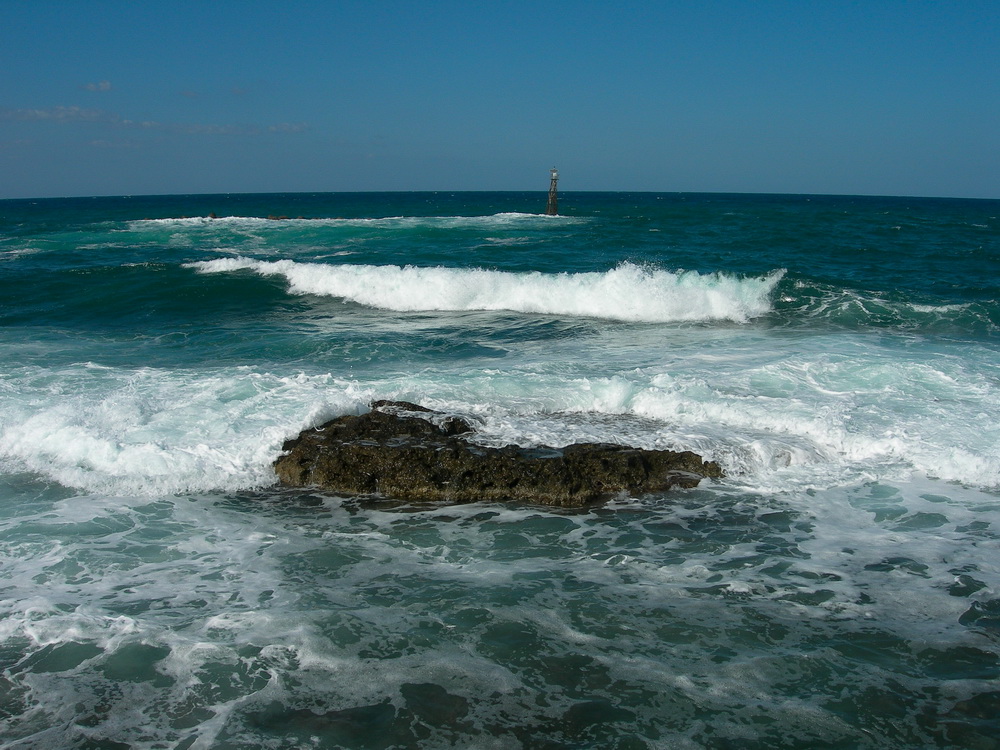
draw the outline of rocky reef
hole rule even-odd
[[[621,493],[642,494],[696,486],[703,477],[722,477],[721,467],[691,452],[642,449],[613,444],[581,443],[562,448],[505,446],[500,448],[478,445],[468,439],[475,429],[468,421],[406,402],[376,401],[365,415],[339,417],[285,442],[281,456],[273,464],[280,482],[292,486],[314,486],[343,495],[375,495],[404,500],[448,501],[458,503],[480,501],[522,501],[558,506],[579,506]]]

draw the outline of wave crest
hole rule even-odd
[[[225,273],[248,270],[264,276],[283,276],[293,293],[332,296],[377,308],[399,311],[454,311],[499,310],[539,314],[566,315],[636,322],[729,321],[742,323],[771,311],[771,294],[785,272],[782,268],[760,277],[741,277],[722,273],[674,272],[627,263],[605,272],[551,274],[539,272],[518,273],[477,268],[468,269],[385,265],[333,265],[295,262],[290,260],[260,261],[241,256],[187,264],[202,273]]]
[[[479,229],[502,228],[529,229],[589,223],[590,217],[564,216],[552,216],[541,214],[518,212],[501,212],[495,214],[476,216],[405,216],[367,217],[302,217],[224,216],[213,218],[206,216],[180,217],[133,220],[125,224],[130,231],[154,230],[158,228],[187,229],[213,228],[223,230],[239,230],[323,228],[371,228],[389,230],[457,229]]]

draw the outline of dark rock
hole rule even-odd
[[[722,477],[721,467],[690,452],[639,449],[620,445],[583,443],[559,449],[547,447],[524,448],[510,445],[498,449],[474,444],[464,437],[475,430],[468,421],[406,402],[376,401],[365,415],[339,417],[319,427],[303,431],[298,437],[285,442],[282,454],[273,465],[280,481],[291,486],[318,486],[329,491],[353,495],[375,494],[399,499],[462,502],[489,501],[528,501],[560,506],[576,506],[623,492],[640,493],[661,492],[673,487],[695,487],[702,477]]]

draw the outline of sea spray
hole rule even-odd
[[[741,323],[769,312],[770,296],[785,272],[778,270],[763,277],[744,279],[721,273],[703,275],[696,272],[674,272],[624,263],[604,273],[546,274],[536,272],[520,274],[482,269],[456,269],[436,267],[304,264],[291,261],[261,261],[239,257],[198,262],[190,265],[203,273],[223,273],[247,270],[263,275],[280,275],[287,280],[293,293],[332,296],[383,309],[403,311],[434,310],[506,310],[527,313],[580,316],[648,323],[727,320]]]

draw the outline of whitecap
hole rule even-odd
[[[263,276],[277,275],[286,278],[293,293],[332,296],[377,308],[404,311],[450,311],[499,310],[539,314],[564,315],[650,323],[718,321],[745,322],[771,311],[771,294],[785,273],[781,269],[760,277],[743,277],[722,273],[676,272],[624,262],[610,271],[579,273],[506,272],[480,268],[462,269],[439,267],[303,264],[289,260],[263,261],[242,257],[233,257],[187,264],[202,273],[230,273],[247,269]]]

